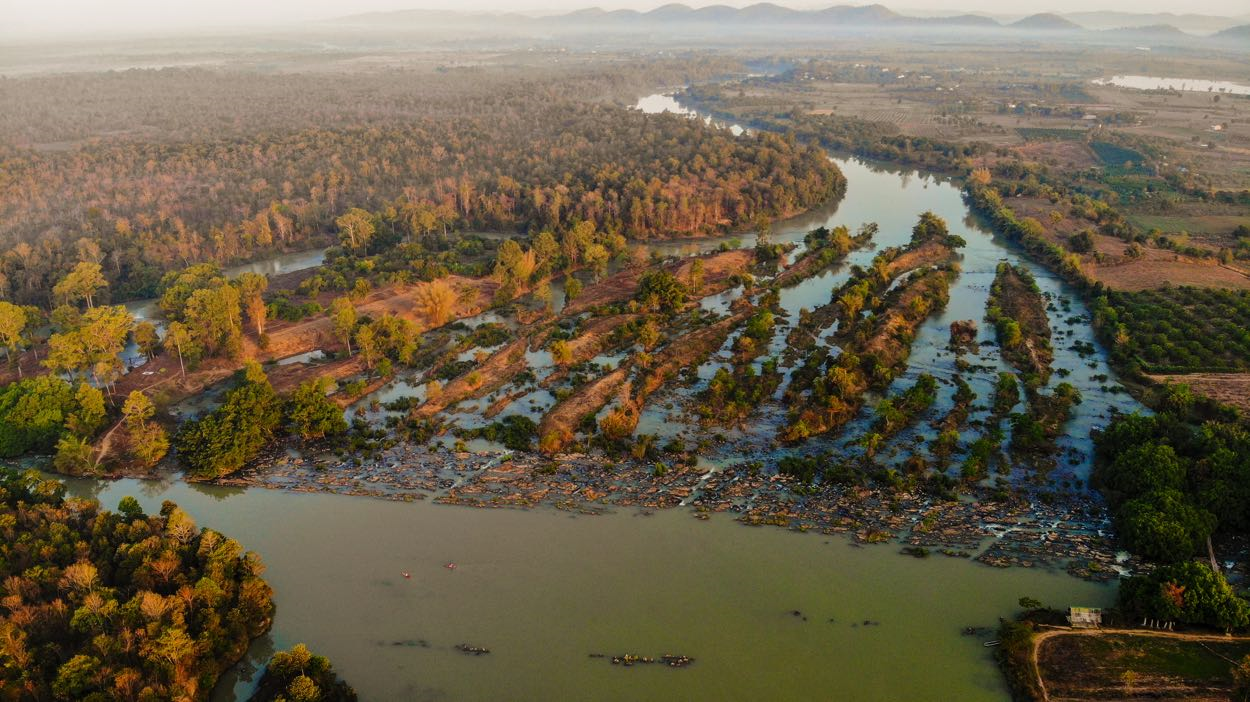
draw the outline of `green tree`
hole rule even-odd
[[[1160,567],[1148,574],[1135,576],[1122,581],[1119,594],[1120,606],[1124,611],[1141,616],[1221,628],[1228,631],[1244,629],[1250,624],[1250,604],[1236,594],[1223,576],[1201,562],[1183,561],[1174,564]]]
[[[648,319],[646,323],[639,329],[638,336],[639,343],[641,343],[644,349],[649,350],[655,347],[661,339],[661,333],[659,327],[654,320]]]
[[[311,653],[304,644],[298,644],[290,650],[277,652],[268,663],[252,698],[253,702],[270,702],[306,700],[317,702],[355,702],[357,695],[351,687],[337,677],[328,659]]]
[[[333,379],[326,377],[322,377],[316,380],[306,381],[297,388],[287,403],[286,414],[293,431],[306,441],[343,433],[347,428],[343,410],[326,396],[334,387]]]
[[[53,462],[55,469],[59,472],[71,475],[88,475],[97,472],[98,464],[95,459],[95,449],[87,438],[65,433],[58,441]]]
[[[352,356],[352,336],[357,324],[357,315],[356,310],[350,299],[342,296],[333,300],[330,307],[329,314],[336,335],[346,345],[348,354]]]
[[[218,287],[226,284],[219,267],[212,263],[203,263],[190,266],[180,271],[171,271],[163,276],[158,287],[160,298],[159,304],[166,318],[172,321],[183,321],[186,304],[193,293],[198,290],[211,287]]]
[[[571,345],[565,340],[557,340],[552,342],[550,349],[551,356],[554,363],[561,366],[566,366],[571,364],[573,360],[573,353]]]
[[[53,295],[71,304],[80,300],[85,300],[87,307],[92,309],[95,295],[108,284],[102,273],[101,267],[98,263],[90,262],[80,262],[60,281],[53,287]]]
[[[102,392],[86,383],[80,383],[75,394],[76,409],[67,417],[66,427],[81,437],[92,437],[104,423],[107,413],[105,405],[106,401]]]
[[[141,391],[135,390],[129,394],[122,408],[123,419],[129,435],[130,450],[134,457],[144,466],[153,466],[167,453],[169,446],[169,439],[164,429],[160,425],[150,421],[155,413],[155,407],[149,398]]]
[[[343,244],[355,250],[366,248],[376,232],[373,216],[368,212],[359,208],[352,208],[335,220]]]
[[[643,274],[640,280],[638,292],[634,296],[648,308],[656,310],[666,314],[672,314],[676,312],[685,304],[687,297],[687,291],[684,285],[671,273],[665,270],[649,270]]]
[[[9,302],[0,300],[0,343],[6,350],[7,359],[12,363],[16,363],[21,377],[21,368],[18,355],[24,343],[28,319],[26,312],[20,307]]]
[[[186,373],[185,356],[194,356],[198,354],[198,348],[188,328],[183,323],[174,321],[168,325],[165,338],[163,340],[163,346],[167,349],[171,348],[176,351],[180,364],[181,375],[185,378]]]
[[[134,321],[124,306],[102,306],[87,311],[82,317],[81,325],[76,329],[55,334],[49,340],[49,350],[43,364],[52,370],[67,373],[90,372],[99,384],[110,386],[121,374],[123,366],[120,357]]]
[[[101,660],[93,656],[83,655],[76,655],[59,668],[55,679],[52,685],[53,694],[59,699],[70,700],[80,700],[87,699],[91,693],[99,692],[104,682],[100,674]]]
[[[359,327],[355,333],[356,344],[363,361],[365,362],[366,368],[371,370],[378,354],[378,341],[373,326],[369,324],[364,324]]]
[[[282,413],[281,403],[258,363],[250,360],[245,367],[243,382],[227,394],[222,405],[201,419],[187,421],[179,431],[175,441],[180,455],[189,467],[192,476],[198,478],[214,478],[234,472],[258,454],[269,441],[281,423]]]
[[[12,383],[0,390],[0,457],[11,458],[35,451],[51,452],[64,432],[69,416],[77,410],[76,394],[70,384],[55,376],[44,375],[25,379]]]
[[[237,358],[242,351],[242,332],[240,298],[239,290],[232,285],[222,284],[196,290],[188,297],[184,310],[185,323],[197,346],[210,356],[223,355]]]
[[[1211,513],[1191,505],[1179,491],[1163,488],[1127,502],[1118,511],[1117,518],[1122,538],[1130,550],[1160,562],[1174,562],[1191,557],[1199,551],[1215,528],[1215,518]]]
[[[141,353],[149,360],[153,358],[160,343],[160,337],[155,326],[152,322],[144,320],[137,323],[132,333],[133,338]]]
[[[1130,497],[1136,497],[1158,490],[1178,490],[1182,487],[1186,474],[1186,467],[1170,445],[1145,442],[1128,448],[1118,455],[1106,470],[1101,472],[1101,479],[1104,487]]]

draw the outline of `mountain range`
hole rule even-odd
[[[1199,37],[1176,26],[1178,22],[1192,28],[1197,27],[1221,43],[1241,43],[1249,37],[1250,23],[1233,26],[1239,19],[1197,15],[1147,14],[1092,12],[1067,15],[1041,13],[1006,22],[976,13],[937,17],[923,17],[901,14],[879,4],[860,6],[840,5],[817,10],[799,10],[764,1],[740,8],[723,5],[693,7],[675,2],[647,11],[588,8],[557,15],[537,17],[513,13],[496,14],[417,10],[366,13],[340,18],[333,22],[362,27],[373,26],[396,29],[405,25],[475,27],[508,33],[521,32],[581,31],[593,33],[679,31],[694,29],[757,33],[773,29],[788,29],[799,33],[829,30],[929,31],[976,30],[983,32],[1020,32],[1094,37],[1115,41],[1189,42]],[[1075,20],[1084,18],[1088,26]]]

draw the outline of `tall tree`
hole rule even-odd
[[[163,343],[166,349],[172,348],[176,351],[180,363],[181,375],[185,378],[186,373],[184,356],[194,355],[195,342],[187,326],[181,322],[174,321],[168,325]]]
[[[8,360],[17,363],[20,378],[21,374],[20,358],[18,354],[24,342],[28,319],[26,312],[19,306],[6,301],[0,301],[0,344],[5,347]]]
[[[372,215],[368,212],[359,208],[352,208],[335,220],[343,243],[353,249],[362,249],[366,247],[376,231]]]
[[[367,368],[371,370],[373,367],[373,363],[377,356],[378,348],[376,333],[373,326],[369,324],[363,324],[355,331],[355,339],[361,356],[365,363]]]
[[[223,284],[197,290],[188,298],[185,309],[186,324],[199,346],[209,355],[225,354],[235,358],[242,350],[241,327],[241,312],[238,289],[231,285]]]
[[[243,307],[256,330],[257,338],[263,337],[266,322],[267,308],[262,295],[268,287],[268,278],[261,274],[248,272],[241,274],[237,280]]]
[[[53,294],[69,303],[73,303],[79,300],[85,300],[87,307],[92,309],[94,297],[99,290],[105,288],[108,284],[102,273],[100,264],[92,262],[80,262],[59,282],[53,288]]]
[[[150,421],[156,412],[152,402],[142,391],[134,390],[128,396],[122,408],[123,420],[129,435],[130,451],[143,466],[151,466],[158,462],[166,453],[169,447],[168,435],[160,425]]]
[[[154,357],[156,350],[160,343],[160,337],[155,325],[151,321],[143,320],[136,324],[132,333],[133,339],[139,350],[149,361]]]
[[[340,296],[332,301],[329,313],[335,333],[346,346],[349,357],[352,353],[352,339],[357,323],[357,316],[355,308],[350,299]]]
[[[82,317],[79,328],[52,335],[49,341],[49,353],[43,364],[54,371],[70,373],[83,371],[90,372],[99,384],[110,386],[120,375],[123,369],[120,356],[133,324],[133,318],[123,306],[104,306],[88,310]]]

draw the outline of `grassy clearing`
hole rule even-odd
[[[1027,141],[1053,140],[1072,141],[1083,141],[1088,132],[1082,129],[1052,128],[1026,127],[1017,127],[1016,132]]]
[[[1233,689],[1232,662],[1250,654],[1250,642],[1210,642],[1123,635],[1093,636],[1056,636],[1043,643],[1039,656],[1039,665],[1051,699],[1141,698],[1160,699],[1207,699],[1224,697]]]
[[[1250,215],[1195,215],[1195,216],[1128,214],[1128,220],[1146,232],[1156,229],[1166,233],[1187,232],[1191,234],[1212,235],[1227,235],[1239,225],[1244,224],[1250,227]]]

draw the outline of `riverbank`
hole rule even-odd
[[[571,455],[556,461],[530,453],[455,452],[401,444],[382,450],[376,459],[345,458],[326,453],[307,455],[277,449],[233,476],[215,482],[223,487],[250,487],[371,497],[397,501],[422,501],[482,508],[553,508],[591,516],[631,508],[642,513],[681,507],[700,520],[716,513],[727,513],[743,524],[846,536],[857,543],[897,543],[912,553],[970,559],[994,567],[1055,568],[1087,580],[1106,582],[1139,565],[1116,551],[1105,506],[1093,494],[999,489],[979,486],[953,501],[887,487],[840,486],[806,487],[783,475],[766,476],[744,464],[718,468],[672,466],[661,471],[651,464],[633,462],[615,463],[601,456]]]

